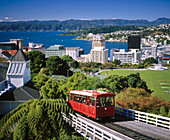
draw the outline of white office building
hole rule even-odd
[[[96,62],[104,64],[106,62],[108,62],[108,49],[105,49],[105,47],[94,47],[94,49],[91,49],[90,54],[90,61],[92,62]]]
[[[74,59],[75,59],[80,56],[80,51],[81,51],[83,50],[79,47],[66,47],[66,55],[68,55],[72,57]]]
[[[66,54],[66,50],[65,50],[63,45],[52,45],[54,46],[50,46],[50,48],[46,49],[45,52],[45,57],[47,58],[51,56],[57,56],[61,57],[65,55]]]
[[[125,52],[125,49],[120,49],[120,51],[118,52],[113,52],[113,62],[115,58],[116,59],[121,61],[121,64],[127,63],[134,64],[140,64],[141,62],[141,51],[138,50],[140,49],[130,49],[129,52]]]

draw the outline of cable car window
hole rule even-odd
[[[81,97],[79,96],[81,95],[77,95],[76,98],[76,102],[80,102]]]
[[[87,96],[83,96],[83,98],[82,103],[87,105]]]
[[[106,103],[106,97],[98,97],[97,100],[97,105],[95,106],[99,107],[103,107],[107,106]]]
[[[75,101],[77,101],[77,95],[75,93],[74,100]]]
[[[97,97],[90,97],[90,106],[95,106],[96,98]]]
[[[114,106],[114,97],[112,96],[108,97],[106,97],[106,106]]]
[[[74,100],[74,94],[69,94],[69,100]]]
[[[79,97],[79,103],[82,103],[83,98],[81,94]]]

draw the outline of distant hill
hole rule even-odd
[[[78,30],[83,29],[100,27],[105,26],[131,26],[129,25],[138,26],[153,26],[161,24],[170,24],[170,19],[168,18],[160,18],[154,21],[143,20],[134,20],[116,19],[108,19],[90,20],[76,20],[72,19],[63,21],[56,20],[42,21],[35,20],[33,21],[27,21],[9,22],[0,22],[0,31],[56,31],[63,30],[67,31],[74,30]]]

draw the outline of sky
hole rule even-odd
[[[15,21],[20,20],[18,21],[37,20],[57,20],[80,19],[90,19],[88,20],[95,19],[130,19],[128,20],[145,19],[151,21],[155,20],[162,17],[170,18],[170,0],[0,0],[0,21]]]

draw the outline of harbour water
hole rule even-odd
[[[64,47],[79,47],[85,50],[85,54],[88,54],[90,51],[92,47],[92,41],[77,40],[73,40],[73,39],[78,36],[63,36],[60,34],[64,32],[0,32],[0,42],[9,42],[9,39],[23,39],[23,42],[24,46],[28,47],[28,42],[38,43],[40,44],[44,44],[46,48],[50,47],[52,45],[64,45]],[[123,49],[127,50],[127,42],[106,42],[106,49],[108,49],[109,51],[109,55],[110,57],[110,49],[114,48],[119,49]]]

